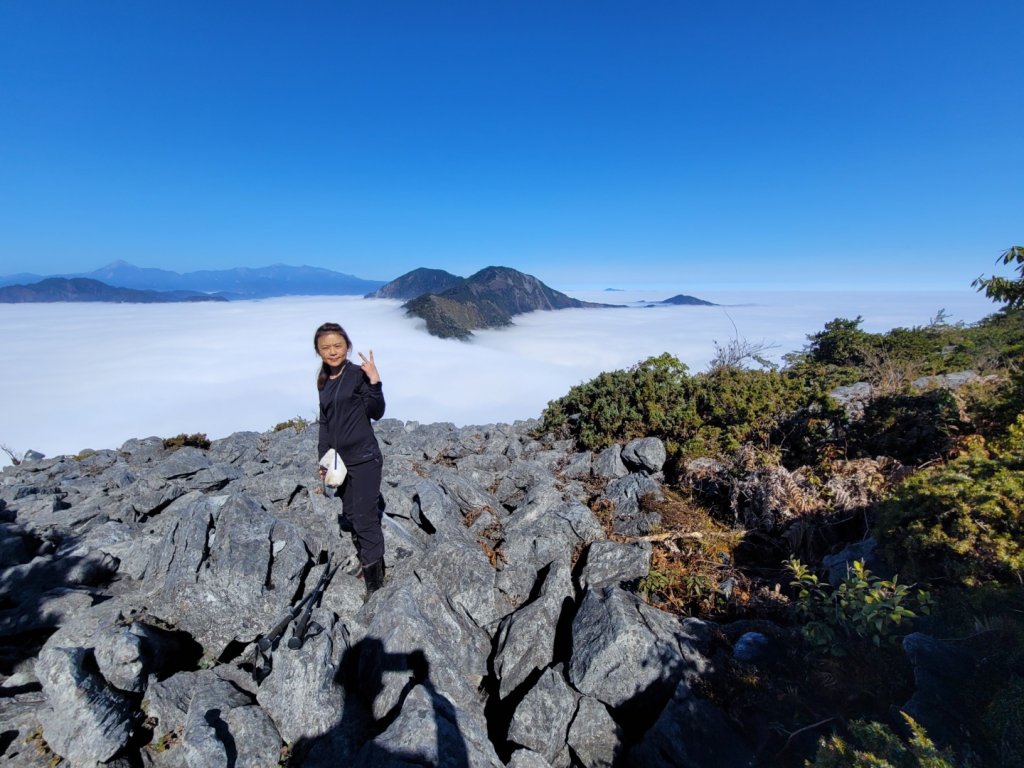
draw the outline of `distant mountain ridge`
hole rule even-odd
[[[143,290],[110,286],[103,282],[88,278],[48,278],[25,286],[21,284],[0,287],[0,303],[102,302],[129,303],[157,303],[227,301],[225,298],[192,291],[165,291]]]
[[[294,295],[361,295],[385,285],[385,281],[364,279],[322,268],[279,264],[258,268],[244,267],[220,270],[204,270],[182,273],[162,269],[137,267],[124,261],[116,261],[89,273],[49,276],[68,279],[84,278],[101,281],[109,286],[140,290],[165,291],[191,291],[199,293],[214,294],[230,299],[252,299]],[[26,283],[32,280],[44,280],[43,276],[20,274],[0,278],[0,286]]]
[[[683,305],[708,306],[719,306],[712,302],[688,295],[680,294],[655,303],[658,304]]]
[[[465,279],[441,269],[417,268],[393,280],[372,293],[366,294],[365,298],[389,298],[411,300],[428,293],[441,293]]]
[[[473,330],[504,327],[512,324],[511,318],[515,315],[538,310],[614,306],[580,301],[548,287],[537,278],[507,267],[489,266],[467,278],[460,278],[449,287],[438,293],[423,292],[402,305],[408,314],[425,320],[428,332],[442,338],[470,338]],[[407,273],[380,290],[385,290],[395,282],[409,286],[419,284],[412,273]]]

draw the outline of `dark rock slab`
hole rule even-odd
[[[695,696],[688,684],[681,682],[655,724],[629,753],[627,765],[645,768],[655,765],[673,768],[720,768],[724,766],[739,768],[752,767],[757,763],[752,752],[743,740],[737,727],[716,707],[708,701]]]
[[[568,670],[569,679],[576,689],[601,701],[614,709],[627,708],[632,710],[659,711],[680,680],[690,683],[709,670],[710,664],[705,654],[713,625],[698,619],[682,619],[651,607],[618,587],[610,586],[597,589],[587,588],[573,623],[572,655]]]
[[[659,438],[653,437],[633,439],[622,448],[621,458],[624,463],[636,471],[642,471],[652,474],[661,471],[667,458],[667,452],[663,442]]]
[[[428,684],[420,684],[411,689],[402,705],[400,714],[382,734],[366,744],[359,754],[355,764],[360,768],[385,768],[405,766],[457,766],[461,768],[503,768],[504,764],[498,757],[488,737],[486,723],[480,714],[462,708]]]
[[[594,457],[592,469],[594,476],[610,480],[627,476],[629,472],[621,457],[621,446],[614,444],[600,452]]]
[[[493,666],[495,675],[499,678],[499,694],[504,699],[533,674],[548,667],[554,659],[556,634],[562,612],[572,605],[573,588],[568,563],[558,560],[549,564],[537,598],[508,616],[501,623],[496,638]]]

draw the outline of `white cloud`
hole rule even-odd
[[[601,371],[620,368],[665,351],[677,355],[695,371],[704,369],[714,352],[713,340],[728,341],[736,331],[747,340],[776,343],[775,357],[804,346],[805,338],[834,317],[863,315],[865,329],[878,332],[898,325],[922,325],[943,306],[957,320],[972,322],[991,312],[994,305],[970,291],[889,293],[720,293],[701,297],[732,306],[567,310],[519,316],[513,328],[477,333],[473,342],[444,341],[427,335],[420,322],[404,317],[399,302],[348,297],[307,297],[221,304],[46,304],[0,305],[1,364],[4,374],[0,384],[0,442],[19,452],[32,448],[51,455],[118,446],[129,437],[204,432],[214,439],[241,430],[264,430],[295,415],[314,418],[317,403],[314,382],[318,361],[312,348],[312,332],[324,320],[344,324],[359,352],[373,348],[384,383],[389,417],[425,422],[484,423],[538,417],[547,402]],[[617,302],[666,298],[672,291],[642,293],[597,292],[573,295],[592,301]]]

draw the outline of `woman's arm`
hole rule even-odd
[[[319,417],[318,421],[319,427],[318,447],[317,460],[319,461],[327,451],[329,442],[327,420],[323,406],[321,405],[319,411]]]
[[[383,417],[385,410],[385,404],[379,372],[376,367],[372,349],[370,349],[368,357],[358,352],[362,361],[361,368],[365,376],[362,389],[362,394],[366,415],[373,420],[378,420]]]

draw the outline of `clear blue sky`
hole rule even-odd
[[[467,274],[491,263],[516,267],[558,287],[673,282],[698,286],[965,287],[981,272],[991,272],[1000,250],[1024,241],[1024,57],[1018,44],[1024,20],[1023,2],[867,1],[708,2],[544,1],[182,2],[0,0],[0,274],[88,271],[116,259],[181,271],[278,263],[315,265],[384,280],[421,265]]]

